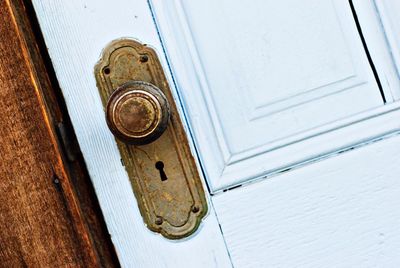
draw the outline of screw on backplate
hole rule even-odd
[[[104,68],[103,72],[105,73],[103,74],[109,75],[111,71],[110,68],[106,67],[107,68]]]
[[[157,225],[161,225],[163,223],[163,219],[161,217],[157,217],[155,221],[155,222]]]
[[[194,206],[192,209],[192,212],[197,213],[199,211],[199,207],[198,206]]]
[[[148,61],[148,56],[147,55],[144,55],[140,56],[140,62],[142,62],[143,63]]]

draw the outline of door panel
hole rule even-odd
[[[359,35],[348,1],[306,1],[304,6],[294,1],[254,1],[254,6],[245,6],[239,1],[173,1],[119,0],[114,1],[82,0],[61,1],[33,0],[52,60],[97,194],[112,238],[122,265],[128,267],[229,267],[233,264],[237,266],[264,266],[282,261],[287,266],[320,264],[334,257],[335,246],[330,245],[334,230],[342,238],[334,241],[344,249],[335,256],[348,258],[351,265],[365,256],[370,248],[375,255],[384,247],[374,244],[376,233],[393,234],[386,254],[391,255],[399,240],[393,226],[398,223],[398,215],[387,208],[394,207],[398,186],[393,173],[398,155],[392,147],[398,144],[398,136],[377,143],[384,136],[396,136],[400,127],[398,122],[400,106],[394,94],[385,95],[389,104],[383,105],[382,97]],[[188,239],[172,242],[149,231],[144,224],[113,137],[107,128],[93,70],[102,49],[111,41],[122,37],[133,37],[151,46],[158,52],[182,117],[189,137],[193,138],[192,151],[200,160],[212,195],[208,195],[209,213],[198,231]],[[386,70],[396,73],[385,39],[379,37],[373,46],[372,58],[386,67],[377,71],[382,81],[382,92],[397,92],[397,76],[386,76]],[[377,14],[365,0],[364,18],[371,19],[372,33],[368,32],[369,41],[384,34],[379,21],[367,14]],[[373,220],[379,217],[378,228],[373,230]],[[354,244],[356,255],[351,256],[349,246]],[[272,175],[276,178],[248,183]],[[387,170],[385,160],[391,162]]]
[[[294,158],[289,156],[278,165],[269,164],[266,160],[275,151],[341,126],[341,120],[383,104],[379,86],[373,74],[373,67],[369,64],[349,1],[344,0],[326,1],[253,1],[249,3],[241,1],[151,1],[156,20],[178,85],[182,95],[211,189],[216,192],[291,166],[337,149],[333,147],[326,151],[318,150]]]
[[[196,234],[190,239],[178,242],[170,241],[148,230],[144,223],[118,150],[114,137],[109,131],[105,121],[105,117],[93,71],[94,67],[100,56],[102,49],[111,41],[121,37],[135,37],[144,43],[151,44],[158,52],[165,70],[168,70],[147,3],[142,1],[115,0],[117,1],[79,0],[66,1],[37,0],[33,2],[58,79],[63,92],[72,122],[106,221],[122,267],[230,267],[230,262],[213,207],[209,205],[209,212]]]
[[[400,212],[397,208],[400,201],[400,137],[397,132],[396,136],[384,140],[331,158],[246,187],[242,187],[213,197],[213,202],[235,267],[400,267],[400,233],[398,229],[400,222]]]

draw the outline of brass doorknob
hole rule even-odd
[[[136,145],[142,145],[150,143],[160,137],[167,127],[170,114],[169,104],[163,92],[157,87],[149,83],[138,81],[129,81],[117,88],[111,95],[108,100],[106,107],[106,115],[107,123],[111,131],[117,138],[126,143]]]

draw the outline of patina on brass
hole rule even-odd
[[[137,145],[141,145],[150,143],[160,137],[167,127],[170,114],[168,101],[162,91],[154,85],[140,81],[130,81],[123,84],[112,93],[108,100],[106,107],[106,117],[109,128],[117,138],[126,143]]]
[[[109,127],[116,137],[122,159],[130,178],[144,221],[150,230],[157,232],[170,239],[177,239],[185,237],[194,232],[207,212],[207,205],[201,181],[193,157],[168,84],[157,56],[154,50],[136,41],[129,39],[120,39],[113,42],[104,49],[102,57],[95,68],[95,74],[99,90],[106,112],[106,116]]]

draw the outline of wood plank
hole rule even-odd
[[[398,132],[387,138],[357,149],[351,150],[334,157],[280,175],[264,181],[236,189],[213,197],[213,202],[235,267],[400,267],[400,250],[400,212],[397,208],[400,201],[400,137]]]
[[[84,172],[79,163],[73,161],[67,164],[67,159],[60,150],[60,145],[54,126],[66,118],[59,108],[37,46],[25,8],[21,0],[8,1],[0,1],[0,16],[2,20],[0,31],[0,175],[0,253],[1,267],[82,267],[115,266],[111,251],[107,247],[107,242],[94,207],[89,187],[85,182],[80,182],[80,186],[73,185],[69,173],[80,179],[84,179]],[[105,243],[101,245],[94,242],[94,238]],[[83,204],[80,200],[86,200]],[[76,192],[78,189],[79,199]]]
[[[84,0],[55,1],[35,0],[33,2],[58,79],[63,92],[78,139],[110,233],[122,266],[133,267],[231,267],[230,261],[212,204],[210,204],[209,212],[198,231],[189,238],[182,241],[170,241],[148,230],[140,214],[135,197],[124,167],[121,162],[115,139],[108,129],[105,118],[93,71],[102,50],[112,40],[123,37],[132,37],[155,48],[166,71],[168,67],[146,0],[116,0],[112,1]],[[174,89],[171,76],[167,73],[173,91]]]

